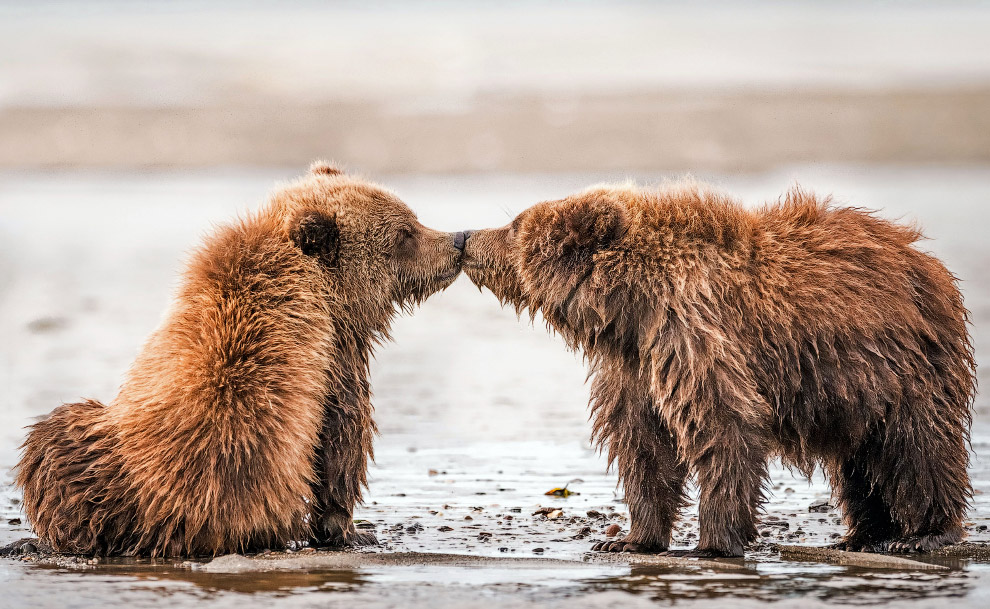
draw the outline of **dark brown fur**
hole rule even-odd
[[[819,463],[829,477],[849,528],[842,548],[899,551],[927,551],[962,538],[961,524],[971,493],[967,447],[976,370],[962,299],[954,278],[938,259],[916,248],[920,232],[794,189],[778,203],[749,211],[727,196],[691,183],[654,190],[620,187],[596,188],[564,200],[541,203],[523,212],[507,227],[474,232],[465,247],[465,270],[473,281],[517,308],[540,314],[574,348],[582,348],[590,364],[594,437],[617,465],[632,517],[631,532],[621,541],[596,545],[596,550],[667,550],[690,472],[700,485],[698,554],[738,556],[755,536],[769,459],[776,455],[808,474]]]
[[[15,479],[23,489],[24,507],[37,535],[56,552],[166,556],[207,555],[281,546],[288,541],[312,538],[316,543],[335,545],[373,542],[375,537],[356,533],[351,510],[361,498],[375,430],[367,376],[373,347],[388,337],[389,324],[397,309],[410,307],[452,282],[458,273],[460,254],[452,235],[424,228],[401,201],[380,187],[344,175],[332,166],[317,162],[308,176],[275,192],[263,208],[240,221],[218,229],[192,257],[174,303],[163,325],[150,337],[116,398],[106,406],[94,401],[63,405],[30,430]]]

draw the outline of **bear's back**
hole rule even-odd
[[[172,538],[172,529],[184,529],[189,540],[200,536],[202,547],[222,547],[226,539],[250,539],[253,532],[291,527],[292,523],[278,521],[288,513],[301,521],[305,505],[299,499],[308,496],[311,454],[320,427],[319,411],[311,407],[325,398],[332,327],[323,288],[307,265],[312,263],[277,235],[268,218],[259,216],[219,229],[191,258],[175,302],[165,321],[144,346],[110,410],[119,430],[119,453],[124,471],[133,482],[141,510],[150,522],[161,516],[152,537]]]

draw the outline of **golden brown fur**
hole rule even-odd
[[[465,270],[472,280],[519,309],[542,314],[573,348],[582,348],[590,364],[594,436],[617,465],[632,517],[630,534],[620,541],[595,545],[605,551],[666,551],[684,494],[686,476],[695,475],[700,489],[698,555],[741,555],[745,544],[754,539],[769,459],[777,455],[808,473],[819,463],[830,478],[849,529],[842,547],[897,551],[926,551],[962,538],[961,524],[971,492],[966,466],[975,368],[965,309],[954,278],[936,258],[916,248],[920,232],[794,189],[776,204],[749,211],[730,197],[697,184],[687,183],[653,190],[602,186],[562,200],[540,203],[521,213],[508,227],[472,232],[465,249]]]
[[[57,551],[82,554],[205,555],[273,547],[304,538],[331,545],[374,542],[356,533],[350,514],[360,498],[375,431],[367,377],[372,348],[385,338],[397,308],[407,308],[450,284],[458,274],[460,254],[453,235],[424,228],[402,202],[381,187],[343,175],[331,165],[316,163],[307,176],[277,191],[260,210],[215,232],[191,257],[171,310],[137,357],[117,397],[106,406],[94,401],[63,405],[29,432],[17,473],[17,484],[23,488],[25,509],[39,537]]]

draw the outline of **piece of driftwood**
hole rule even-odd
[[[947,570],[947,566],[927,563],[898,556],[858,552],[851,552],[827,548],[807,546],[779,545],[777,547],[783,559],[802,560],[820,562],[826,562],[840,565],[882,569],[913,570]]]

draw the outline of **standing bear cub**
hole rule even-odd
[[[528,208],[505,227],[468,233],[463,269],[471,279],[520,311],[541,314],[572,348],[582,348],[590,364],[594,437],[618,466],[631,516],[630,533],[620,541],[595,544],[595,551],[665,551],[670,544],[672,527],[685,501],[685,479],[693,474],[698,482],[700,538],[694,556],[740,556],[757,534],[757,513],[763,503],[768,460],[776,456],[809,475],[819,463],[829,478],[849,530],[839,547],[880,551],[927,551],[962,539],[961,522],[971,494],[967,446],[975,384],[975,364],[967,327],[967,314],[954,278],[936,258],[916,248],[920,232],[794,189],[778,203],[749,211],[727,196],[697,184],[687,183],[655,190],[608,186]]]
[[[215,231],[191,257],[170,313],[141,350],[116,398],[106,405],[91,400],[62,406],[29,431],[15,481],[23,490],[23,505],[37,535],[57,552],[164,556],[208,555],[283,546],[287,541],[309,539],[322,546],[375,543],[374,535],[356,532],[351,513],[361,496],[375,432],[367,371],[373,347],[387,338],[390,322],[398,309],[406,309],[451,284],[459,273],[463,234],[440,233],[422,226],[408,207],[385,189],[345,175],[331,165],[316,163],[307,176],[275,192],[260,210]]]

